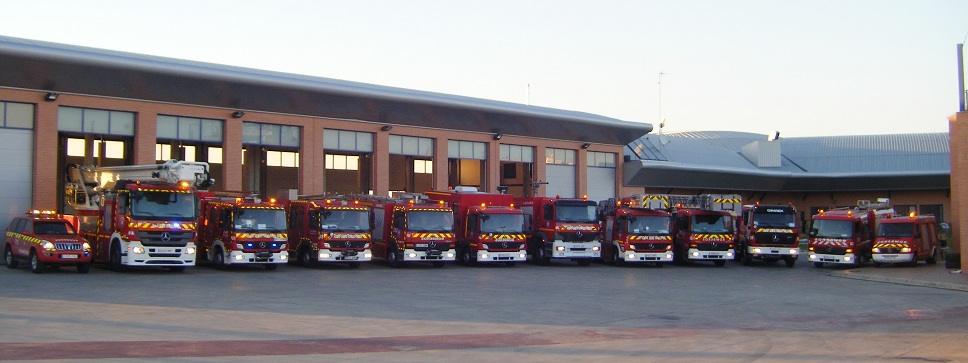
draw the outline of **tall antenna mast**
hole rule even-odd
[[[659,131],[661,135],[663,129],[665,125],[665,119],[662,112],[662,76],[668,74],[664,72],[660,72],[658,76],[658,85],[659,89],[658,98],[659,104],[658,108],[659,114]]]

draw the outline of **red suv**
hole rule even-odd
[[[91,247],[83,237],[79,236],[71,223],[60,217],[52,211],[35,211],[27,212],[27,216],[14,218],[9,225],[6,232],[2,250],[5,262],[8,268],[16,268],[21,260],[28,262],[30,270],[35,273],[42,273],[47,266],[74,265],[79,273],[87,273],[90,269],[92,260]]]

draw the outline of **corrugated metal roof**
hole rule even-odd
[[[726,131],[704,131],[666,134],[664,143],[658,141],[659,135],[646,135],[629,145],[637,145],[647,143],[655,145],[662,157],[641,157],[642,153],[630,153],[626,171],[626,184],[632,186],[670,187],[692,187],[743,190],[808,191],[815,190],[854,190],[858,188],[883,189],[935,189],[949,187],[950,163],[949,135],[945,133],[779,138],[782,160],[780,168],[759,168],[741,155],[742,147],[754,141],[767,139],[768,135]]]
[[[624,145],[653,130],[651,124],[624,121],[594,114],[354,82],[146,55],[0,36],[0,87],[8,87],[227,108],[238,110],[270,112],[469,131],[619,145]]]

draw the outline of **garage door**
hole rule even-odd
[[[576,198],[575,185],[575,167],[572,165],[547,165],[546,171],[548,183],[545,195],[550,197],[559,196],[562,198]]]
[[[616,169],[603,167],[587,167],[588,187],[587,186],[589,200],[600,201],[615,197]]]
[[[4,155],[0,160],[0,185],[0,211],[0,230],[5,231],[12,218],[23,214],[31,208],[33,160],[32,156],[33,144],[33,131],[20,129],[0,128],[0,155]]]

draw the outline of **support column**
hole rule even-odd
[[[968,266],[968,254],[964,254],[962,239],[968,231],[968,213],[963,212],[963,208],[968,207],[968,151],[963,142],[968,139],[968,112],[961,112],[949,117],[949,136],[951,164],[950,172],[951,202],[951,213],[952,239],[949,243],[949,258],[957,259],[953,261],[946,261],[946,266],[953,267],[959,261],[961,268]]]
[[[63,177],[58,169],[58,109],[59,101],[37,103],[35,119],[33,147],[33,155],[35,155],[33,174],[33,181],[32,208],[39,209],[53,210],[57,208],[57,198],[58,194],[56,180]],[[37,99],[43,98],[42,93]]]
[[[242,120],[232,118],[226,120],[224,126],[223,155],[223,179],[222,184],[225,190],[243,190],[242,170],[243,166],[242,161]]]
[[[374,195],[387,196],[389,191],[389,175],[390,171],[389,164],[389,132],[376,132],[374,135],[373,168],[371,184],[373,187]]]

